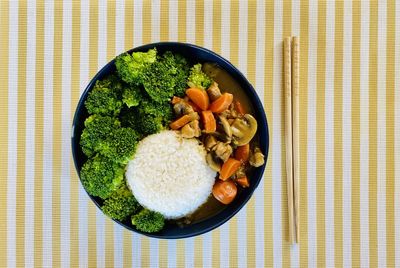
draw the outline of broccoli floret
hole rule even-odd
[[[142,82],[145,90],[153,101],[160,103],[169,101],[171,97],[175,95],[180,96],[184,94],[186,86],[186,81],[189,74],[189,69],[186,60],[181,56],[175,55],[168,51],[158,58],[158,60],[148,67],[142,75]]]
[[[122,101],[129,107],[131,107],[138,106],[142,97],[142,93],[140,92],[140,88],[139,88],[135,86],[127,86],[129,87],[125,87],[125,88],[122,95]]]
[[[122,80],[128,83],[132,84],[137,85],[141,83],[141,78],[142,74],[146,68],[156,61],[157,52],[156,49],[151,49],[146,52],[135,52],[131,55],[127,53],[124,53],[120,55],[115,59],[115,63],[117,71]]]
[[[146,232],[151,233],[161,231],[165,224],[165,220],[164,217],[160,213],[148,210],[149,209],[144,209],[137,214],[132,216],[131,221],[132,219],[132,224],[139,230],[143,232]]]
[[[104,213],[110,217],[114,219],[122,221],[126,219],[131,215],[139,211],[141,207],[125,184],[123,183],[120,189],[116,191],[108,198],[104,202],[101,208]]]
[[[163,122],[164,121],[163,117],[157,116],[150,114],[146,114],[143,110],[138,107],[134,107],[123,111],[125,112],[121,118],[122,126],[134,129],[139,135],[139,139],[143,138],[148,135],[152,134],[157,133],[165,128]]]
[[[104,145],[104,149],[100,151],[102,155],[109,158],[118,163],[125,164],[130,160],[131,160],[135,152],[137,144],[139,139],[139,135],[131,128],[117,128],[111,132],[111,136],[109,137]]]
[[[211,84],[212,83],[212,79],[207,76],[202,70],[202,65],[199,63],[195,65],[190,69],[190,73],[187,84],[190,87],[195,87],[203,89],[207,89]]]
[[[98,80],[92,90],[89,94],[86,101],[85,100],[85,105],[87,109],[89,114],[94,114],[109,115],[113,116],[118,115],[122,107],[122,102],[120,98],[118,90],[116,90],[117,84],[114,83],[114,79],[109,79],[107,78],[103,80]]]
[[[108,116],[92,115],[85,120],[85,128],[81,135],[80,143],[82,150],[88,157],[92,156],[95,152],[99,152],[103,150],[108,140],[115,128],[117,128],[120,126],[120,122],[116,119]]]
[[[81,181],[83,186],[90,195],[97,196],[103,199],[107,198],[120,186],[123,181],[124,167],[110,159],[99,155],[98,155],[93,158],[90,158],[83,166],[80,172]]]

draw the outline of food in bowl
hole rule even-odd
[[[249,101],[234,79],[216,64],[207,63],[191,65],[183,56],[168,51],[160,55],[155,48],[145,52],[123,53],[115,59],[116,72],[95,83],[84,104],[89,114],[80,141],[81,149],[88,159],[79,172],[82,184],[88,193],[103,200],[101,208],[106,215],[118,221],[130,221],[137,230],[150,233],[162,230],[166,221],[175,223],[182,226],[203,220],[221,211],[232,202],[240,191],[251,184],[248,174],[255,168],[264,164],[264,156],[258,146],[257,121],[252,115],[253,111]]]

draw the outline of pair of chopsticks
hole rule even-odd
[[[285,112],[285,131],[286,153],[286,165],[287,185],[288,207],[289,229],[289,240],[291,244],[297,243],[299,240],[299,161],[299,55],[299,37],[285,37],[283,44],[284,74]]]

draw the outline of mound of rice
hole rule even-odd
[[[134,159],[129,162],[126,173],[128,184],[139,203],[143,206],[151,210],[159,212],[168,219],[173,219],[182,217],[193,212],[206,201],[210,194],[215,180],[216,173],[207,164],[205,158],[206,152],[203,146],[198,143],[195,139],[184,139],[173,131],[163,131],[157,134],[151,135],[139,142]]]

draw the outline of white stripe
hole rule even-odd
[[[141,267],[141,235],[140,235],[136,233],[132,233],[132,268]]]
[[[292,28],[292,35],[295,36],[300,36],[300,0],[292,0]],[[290,257],[291,267],[299,267],[299,245],[292,245],[290,249]],[[301,43],[301,38],[300,41]]]
[[[134,0],[134,43],[134,47],[138,46],[142,44],[142,1],[138,0]]]
[[[9,44],[8,89],[8,156],[7,205],[7,267],[16,267],[16,220],[15,216],[16,212],[16,190],[17,156],[17,140],[18,100],[18,20],[18,3],[10,0],[9,5]]]
[[[196,32],[195,25],[195,16],[196,12],[195,7],[195,0],[188,0],[186,3],[186,42],[191,43],[195,43],[195,30]]]
[[[395,146],[394,150],[395,154],[395,202],[394,200],[395,208],[395,252],[397,252],[395,255],[395,267],[400,268],[400,255],[398,252],[400,252],[400,154],[397,152],[400,152],[400,87],[400,5],[396,3],[396,13],[395,17],[396,22],[395,31],[395,105],[395,135],[394,133],[395,141]]]
[[[101,69],[106,63],[107,59],[107,48],[108,44],[107,40],[107,2],[104,0],[99,0],[98,5],[98,55],[97,70]],[[111,219],[106,219],[104,215],[101,210],[96,207],[96,235],[97,249],[96,253],[97,259],[97,267],[105,267],[105,238],[106,234],[105,229],[105,221]]]
[[[239,42],[238,47],[238,66],[241,72],[246,76],[247,74],[247,49],[248,36],[247,32],[248,20],[248,2],[244,0],[239,2],[239,25],[238,38]],[[247,257],[248,253],[247,244],[247,206],[244,206],[239,212],[236,216],[237,220],[237,259],[238,267],[246,267],[247,263]]]
[[[72,3],[65,1],[63,4],[63,40],[62,63],[62,128],[61,169],[61,189],[60,193],[61,205],[60,225],[61,231],[60,236],[61,248],[60,252],[61,258],[61,267],[70,267],[70,180],[71,182],[70,173],[70,129],[71,123],[70,119],[71,111],[71,69],[72,39]]]
[[[43,155],[43,231],[43,267],[52,267],[52,200],[53,162],[53,113],[53,68],[54,38],[54,3],[51,1],[45,1],[45,23],[44,46],[44,51],[45,55],[44,60],[44,70],[45,74],[44,85],[44,102],[43,143],[44,152]]]
[[[212,49],[213,41],[213,1],[211,0],[205,0],[204,3],[204,30],[203,28],[204,36],[204,47],[209,48],[207,49]]]
[[[225,58],[229,60],[230,58],[230,2],[227,0],[221,0],[221,10],[224,12],[221,12],[221,55]],[[229,241],[229,223],[224,223],[220,228],[220,243],[219,248],[220,252],[220,267],[229,267],[230,260]]]
[[[309,267],[316,267],[317,248],[316,237],[317,237],[316,230],[316,149],[316,96],[317,90],[316,86],[317,62],[317,44],[318,22],[318,2],[314,0],[309,2],[309,44],[308,53],[309,57],[308,64],[308,97],[307,128],[308,132],[307,139],[307,186],[308,222],[308,263]]]
[[[342,172],[342,213],[343,221],[342,225],[343,231],[343,248],[342,252],[343,256],[343,264],[337,263],[336,266],[350,267],[352,264],[352,235],[351,206],[352,198],[351,194],[352,184],[352,174],[351,161],[352,157],[351,152],[352,141],[351,122],[352,100],[352,20],[352,2],[349,0],[345,0],[343,12],[343,67],[343,85],[342,98],[343,102],[342,113],[342,139],[343,143],[342,156],[342,163],[343,167]]]
[[[177,41],[178,39],[178,1],[174,0],[169,0],[169,41]]]
[[[369,224],[364,224],[369,222],[369,32],[370,28],[369,19],[369,1],[361,1],[361,25],[360,46],[360,50],[362,54],[360,58],[360,168],[360,225],[360,263],[361,267],[369,267]]]
[[[160,0],[153,0],[152,3],[151,13],[152,25],[151,36],[152,42],[156,42],[160,41]]]
[[[334,77],[335,37],[335,1],[328,1],[326,8],[326,36],[325,87],[325,239],[326,267],[335,267],[334,258],[334,240],[335,242],[334,232],[334,155]]]
[[[194,239],[192,236],[191,238],[185,239],[185,267],[195,267],[194,264]]]
[[[80,88],[80,93],[82,93],[86,86],[88,82],[89,56],[89,5],[88,1],[82,1],[80,8],[81,13],[80,20]],[[79,182],[79,249],[79,267],[88,267],[88,206],[91,201],[88,197],[87,194]]]
[[[123,234],[124,228],[124,227],[118,225],[113,222],[114,230],[114,267],[123,267],[124,254],[123,245],[124,245],[123,238],[124,232]]]
[[[169,240],[168,243],[168,268],[177,267],[177,258],[176,241],[174,240]],[[179,254],[183,254],[181,251]]]
[[[265,2],[260,0],[257,3],[257,11],[256,34],[257,38],[256,47],[256,69],[255,86],[257,93],[261,100],[264,100],[264,76],[265,68],[264,70],[265,56]],[[255,213],[257,221],[255,225],[255,229],[256,263],[256,267],[264,267],[264,223],[264,189],[265,180],[271,179],[264,176],[258,187],[255,192]],[[262,101],[263,105],[265,103]]]
[[[205,233],[207,234],[202,235],[203,242],[203,246],[202,248],[203,252],[202,257],[203,255],[203,267],[212,267],[212,239],[211,232]]]
[[[124,52],[125,44],[125,22],[124,24],[125,18],[125,4],[124,0],[116,0],[115,5],[115,11],[116,9],[115,16],[115,54],[117,55],[123,52]]]
[[[273,256],[274,267],[281,267],[282,263],[282,228],[281,223],[282,219],[281,196],[282,189],[281,188],[281,178],[286,178],[282,173],[281,156],[282,158],[281,148],[282,144],[281,131],[282,120],[281,115],[282,87],[282,49],[280,49],[282,45],[283,3],[276,1],[274,3],[274,47],[277,48],[274,52],[273,67],[273,114],[274,116],[272,128],[273,133],[272,136],[273,139],[271,144],[272,154],[275,158],[272,158],[272,190],[273,194],[272,198],[273,216],[273,241],[274,245]]]
[[[383,0],[378,3],[378,65],[377,88],[377,219],[378,261],[378,267],[386,267],[386,25],[386,4]]]
[[[26,68],[26,114],[25,157],[25,224],[25,238],[25,267],[34,267],[34,218],[35,204],[34,200],[35,182],[35,100],[35,76],[36,68],[35,64],[36,60],[36,35],[36,6],[34,2],[29,1],[27,4],[27,21],[29,21],[27,28],[27,49],[26,53],[27,57]]]
[[[149,246],[150,254],[150,267],[158,267],[159,265],[159,257],[158,259],[159,253],[159,246],[158,239],[152,238],[148,238],[150,242],[150,248]]]

